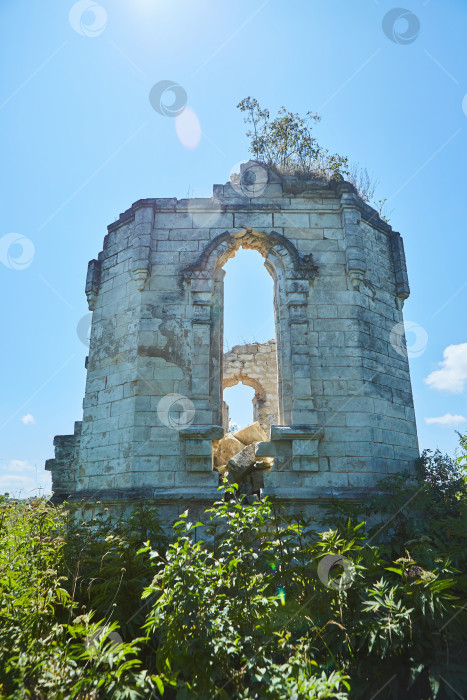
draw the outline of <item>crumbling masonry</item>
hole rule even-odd
[[[279,423],[278,389],[277,380],[277,353],[275,339],[265,343],[252,343],[241,346],[234,346],[231,350],[224,354],[223,363],[223,389],[234,386],[240,382],[253,388],[255,392],[253,400],[253,420],[258,421],[263,429],[268,431],[271,425]],[[226,433],[228,429],[228,409],[226,405],[223,420],[223,425]]]
[[[241,176],[224,185],[215,185],[212,199],[141,199],[109,226],[102,252],[89,265],[85,291],[93,314],[83,420],[76,424],[75,435],[55,437],[56,457],[45,466],[52,471],[54,499],[128,504],[143,499],[156,503],[168,519],[187,507],[202,508],[216,499],[219,475],[213,468],[213,444],[225,434],[222,388],[242,380],[256,390],[255,417],[269,434],[255,445],[258,459],[268,458],[272,468],[264,473],[263,494],[275,495],[291,508],[303,509],[330,496],[361,498],[377,487],[380,477],[410,468],[419,454],[401,308],[409,292],[402,240],[344,181],[327,183],[281,176],[257,163],[242,165]],[[273,279],[278,373],[266,387],[245,357],[245,348],[234,348],[223,368],[223,265],[241,247],[259,250]],[[275,416],[269,427],[268,415]]]

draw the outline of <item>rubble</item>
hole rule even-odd
[[[232,434],[227,432],[218,442],[214,447],[214,463],[216,467],[222,466],[227,464],[231,458],[244,449],[245,445]]]
[[[233,432],[234,437],[245,445],[249,445],[253,443],[269,440],[265,432],[261,427],[258,421],[253,423],[234,433]]]
[[[242,451],[237,454],[229,461],[227,466],[229,483],[238,483],[246,477],[255,465],[255,444],[249,444]]]
[[[267,440],[267,436],[258,421],[251,424],[234,433],[228,433],[214,445],[214,462],[215,468],[221,478],[225,476],[230,484],[238,483],[240,493],[247,495],[259,494],[264,484],[263,472],[273,468],[273,457],[256,456],[257,444]]]

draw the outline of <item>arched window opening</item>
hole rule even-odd
[[[241,428],[257,420],[267,435],[270,425],[278,422],[279,413],[277,357],[275,331],[274,296],[274,281],[264,265],[264,257],[255,250],[241,248],[225,265],[224,300],[224,350],[222,383],[223,391],[223,424],[226,432],[235,425]]]
[[[224,400],[228,406],[229,415],[228,416],[228,432],[234,432],[253,422],[253,403],[255,392],[253,388],[240,382],[233,386],[227,387],[224,391]]]
[[[273,280],[264,266],[264,259],[257,251],[241,249],[223,266],[226,273],[224,284],[224,353],[235,345],[243,345],[254,342],[263,343],[275,338],[274,297]]]

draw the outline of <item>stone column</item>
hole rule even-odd
[[[185,458],[187,472],[210,472],[209,486],[216,489],[218,478],[213,469],[212,441],[220,439],[223,435],[220,390],[213,394],[213,387],[219,385],[220,381],[214,382],[212,374],[219,372],[219,350],[216,345],[216,339],[219,334],[222,307],[216,310],[214,302],[219,294],[219,287],[222,283],[222,278],[215,280],[205,275],[190,280],[191,335],[191,390],[190,399],[193,403],[195,412],[192,425],[179,431],[182,442],[182,452]],[[209,475],[206,473],[201,483],[206,484],[206,479]]]
[[[403,241],[399,232],[391,232],[391,243],[396,285],[396,296],[403,302],[410,294],[410,290],[406,265],[406,261]]]
[[[361,213],[352,203],[353,195],[348,195],[344,193],[342,196],[342,203],[341,214],[346,243],[346,270],[354,289],[358,291],[367,271],[367,266],[364,249],[362,232],[359,223],[361,217]]]
[[[88,264],[88,269],[87,273],[85,291],[88,303],[89,310],[94,311],[95,305],[99,289],[101,272],[101,264],[100,260],[93,259]]]
[[[151,234],[154,223],[154,209],[152,205],[138,207],[135,212],[135,218],[132,237],[132,256],[131,267],[133,278],[136,281],[138,290],[142,291],[150,274]]]
[[[290,425],[316,424],[316,416],[311,389],[311,381],[308,310],[308,298],[309,282],[305,280],[292,280],[288,282],[287,299],[288,313],[290,328],[290,346],[293,400]]]
[[[210,387],[212,411],[212,422],[216,425],[223,425],[223,390],[222,386],[223,366],[223,333],[224,315],[223,311],[224,307],[224,285],[225,269],[219,268],[215,274],[214,285],[213,304],[211,310],[212,321],[210,371]]]

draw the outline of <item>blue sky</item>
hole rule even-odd
[[[80,419],[85,380],[85,346],[77,332],[77,324],[88,312],[83,291],[87,262],[100,252],[107,225],[140,197],[211,196],[213,184],[227,181],[233,165],[248,158],[244,124],[235,104],[250,94],[274,112],[283,104],[295,112],[317,111],[323,118],[315,133],[324,145],[363,165],[379,180],[377,198],[389,198],[390,222],[404,237],[412,294],[405,307],[405,318],[414,325],[408,341],[413,350],[410,362],[421,446],[453,452],[457,443],[455,427],[466,430],[467,424],[448,418],[428,425],[424,419],[467,415],[465,390],[467,382],[465,180],[467,121],[466,3],[459,0],[403,0],[409,13],[393,26],[392,40],[383,31],[382,20],[395,5],[385,0],[239,0],[235,3],[167,0],[104,0],[87,11],[70,0],[1,0],[0,85],[1,182],[0,279],[2,294],[2,344],[0,416],[0,490],[29,492],[37,486],[49,487],[49,475],[42,470],[45,459],[53,456],[52,436],[72,432],[74,421]],[[271,286],[266,273],[258,275],[259,255],[247,252],[226,265],[226,337],[230,345],[251,339],[266,340],[272,336]],[[170,79],[186,90],[188,107],[176,133],[175,120],[155,112],[148,99],[153,84]],[[23,252],[22,270],[13,262]],[[407,31],[410,36],[407,44],[397,43]]]

